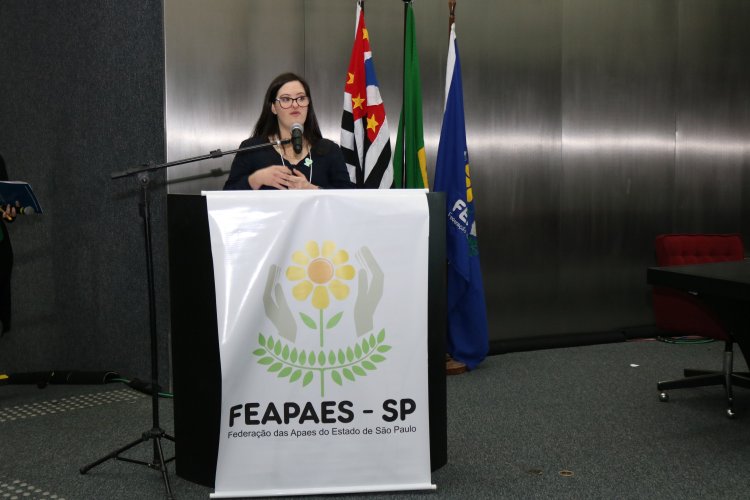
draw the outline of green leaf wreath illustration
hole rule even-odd
[[[266,337],[260,332],[258,336],[259,347],[251,353],[258,358],[256,363],[267,367],[268,372],[277,374],[277,378],[288,378],[290,383],[301,381],[303,387],[308,386],[313,380],[317,371],[320,382],[320,396],[325,397],[325,382],[327,377],[341,387],[345,381],[355,382],[357,378],[365,377],[370,372],[378,369],[377,365],[386,361],[385,353],[391,350],[391,345],[385,344],[386,336],[385,328],[376,335],[372,334],[343,349],[299,350],[282,339],[276,339],[272,336]],[[338,321],[334,316],[329,322]]]

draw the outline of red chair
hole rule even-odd
[[[732,385],[750,388],[750,374],[733,372],[733,339],[728,329],[710,308],[694,294],[664,287],[653,287],[653,306],[657,328],[668,334],[676,336],[699,336],[723,341],[725,344],[722,371],[714,371],[684,369],[684,379],[658,382],[657,387],[660,392],[660,401],[668,401],[667,390],[674,389],[718,385],[724,385],[728,406],[726,411],[729,418],[734,417]],[[684,265],[726,261],[744,260],[744,248],[740,234],[664,234],[656,237],[656,257],[658,266]]]

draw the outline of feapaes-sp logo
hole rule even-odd
[[[318,376],[321,397],[325,396],[325,384],[327,379],[338,385],[367,376],[378,369],[377,365],[384,362],[391,346],[385,343],[386,335],[385,329],[375,330],[374,316],[383,294],[385,276],[369,248],[363,245],[356,253],[359,269],[355,268],[347,249],[339,248],[333,241],[308,241],[303,248],[293,252],[284,268],[274,264],[269,267],[263,298],[264,312],[276,330],[276,335],[258,333],[258,346],[253,352],[259,364],[267,367],[267,372],[290,383],[301,383],[305,388]],[[288,300],[285,288],[289,290],[292,300]]]

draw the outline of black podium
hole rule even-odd
[[[190,481],[214,487],[220,426],[221,377],[213,267],[205,197],[198,195],[168,195],[168,228],[173,392],[174,396],[174,432],[177,475]],[[427,193],[430,218],[428,281],[428,382],[431,467],[433,471],[447,464],[447,434],[445,360],[446,322],[445,197],[443,193]]]

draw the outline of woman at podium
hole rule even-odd
[[[284,73],[275,78],[270,84],[265,95],[262,110],[251,137],[240,144],[241,148],[269,143],[276,143],[264,148],[238,153],[233,161],[229,176],[224,186],[225,190],[353,188],[342,152],[336,143],[323,138],[315,114],[309,86],[304,79],[294,73]],[[279,143],[291,139],[291,143]]]

